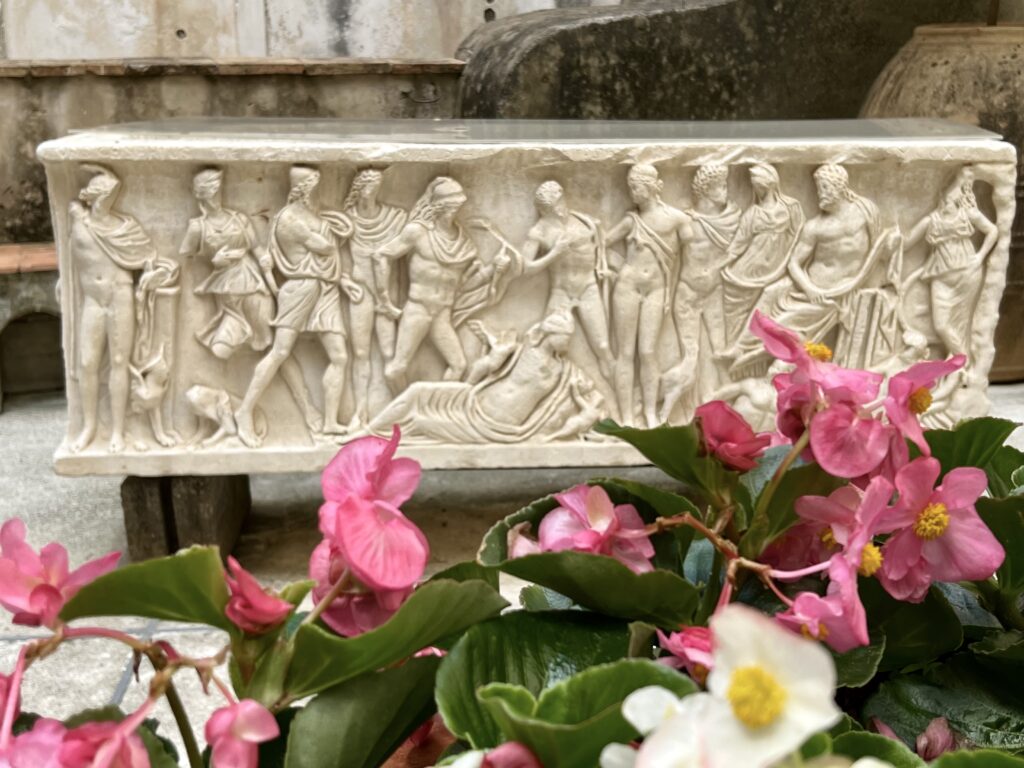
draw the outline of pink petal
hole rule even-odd
[[[538,532],[539,543],[541,551],[560,551],[573,548],[575,537],[582,532],[589,530],[584,523],[577,514],[563,506],[552,510],[545,515],[540,524]]]
[[[253,743],[262,743],[273,739],[280,735],[280,729],[273,715],[262,705],[252,699],[242,699],[234,705],[235,715],[231,730],[232,735],[236,738]]]
[[[561,507],[571,512],[579,518],[581,522],[586,522],[587,518],[586,507],[587,500],[590,490],[590,486],[585,484],[580,484],[568,490],[554,494],[554,498],[558,501]]]
[[[615,508],[606,491],[601,486],[590,486],[586,496],[585,509],[586,518],[591,527],[599,531],[606,531],[615,519]]]
[[[774,357],[785,362],[796,363],[808,356],[802,339],[794,332],[786,328],[756,309],[750,323],[750,332],[762,341],[767,352]]]
[[[909,571],[918,567],[922,557],[922,540],[915,534],[911,528],[907,528],[895,534],[885,543],[882,550],[883,558],[882,571],[891,579],[898,580],[903,578]]]
[[[33,589],[41,583],[40,579],[28,575],[18,569],[14,561],[0,558],[0,605],[10,611],[22,611],[29,607],[29,597]]]
[[[527,522],[523,522],[511,527],[507,535],[507,557],[511,559],[539,553],[541,550],[538,542],[527,535],[527,531],[531,528],[531,523]]]
[[[39,584],[32,592],[29,599],[30,605],[28,611],[23,614],[15,614],[14,623],[35,626],[39,624],[52,628],[56,624],[58,616],[65,603],[64,596],[54,587],[47,584]]]
[[[258,768],[258,745],[244,742],[229,738],[225,738],[212,744],[211,768]]]
[[[923,732],[916,739],[916,751],[921,758],[927,761],[934,761],[943,754],[957,749],[956,737],[950,727],[948,720],[944,717],[937,717],[932,720]]]
[[[819,465],[829,473],[839,477],[851,478],[866,474],[877,467],[887,455],[890,439],[889,428],[876,419],[860,417],[855,408],[841,404],[836,404],[815,415],[810,424],[810,446]]]
[[[1002,546],[975,511],[971,508],[951,511],[949,525],[944,534],[936,539],[924,542],[922,552],[924,559],[928,562],[933,580],[951,582],[966,580],[974,581],[988,579],[1003,564],[1005,552]]]
[[[815,379],[825,390],[827,399],[832,402],[850,402],[860,405],[864,405],[876,399],[885,376],[878,373],[856,369],[848,369],[833,365],[827,366],[822,365],[820,369],[821,373]]]
[[[544,768],[531,751],[518,742],[507,742],[489,751],[484,758],[480,768]]]
[[[207,720],[204,731],[207,742],[213,743],[223,739],[229,734],[235,715],[233,709],[229,706],[216,709]]]
[[[613,543],[611,555],[617,560],[635,573],[644,573],[653,571],[653,566],[645,555],[641,551],[630,546],[624,546],[619,542]]]
[[[374,498],[374,481],[379,471],[380,461],[389,461],[395,450],[394,437],[390,441],[376,436],[367,436],[352,441],[343,446],[323,471],[321,478],[323,495],[326,500],[342,502],[350,493],[368,500]]]
[[[353,497],[342,503],[343,521],[338,530],[337,545],[355,576],[372,589],[398,590],[409,587],[422,577],[429,554],[429,545],[422,531],[396,509],[380,501],[371,504]]]
[[[899,495],[897,508],[901,510],[909,510],[913,515],[912,520],[929,503],[937,480],[941,471],[941,466],[937,459],[929,457],[919,457],[906,465],[896,474],[895,485]]]
[[[68,600],[84,586],[99,577],[115,569],[120,559],[121,552],[113,552],[83,564],[69,575],[66,580],[61,586],[61,590]]]
[[[988,484],[986,473],[982,469],[971,467],[959,467],[953,469],[944,476],[942,483],[936,490],[935,499],[942,502],[951,510],[971,508],[986,489]]]
[[[44,578],[44,567],[38,555],[25,540],[26,529],[22,519],[14,518],[4,523],[0,530],[0,553],[4,559],[10,560],[24,573],[40,579]]]
[[[827,497],[817,496],[804,496],[797,499],[794,506],[796,512],[801,518],[830,526],[839,544],[845,544],[849,532],[854,527],[857,508],[861,501],[861,493],[853,486],[847,485],[835,491]]]

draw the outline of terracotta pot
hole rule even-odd
[[[996,332],[996,356],[990,375],[992,381],[1024,381],[1024,183],[1021,172],[1020,154],[1024,143],[1024,25],[977,26],[973,25],[930,25],[917,28],[913,37],[889,63],[874,84],[862,110],[862,117],[940,117],[979,126],[1001,134],[1018,148],[1017,212],[1014,220],[1007,283],[1000,309],[1000,319]]]

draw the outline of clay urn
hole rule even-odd
[[[1018,148],[1017,213],[1013,224],[1009,266],[996,334],[996,356],[990,375],[992,381],[1024,381],[1024,210],[1024,183],[1022,179],[1020,155],[1024,144],[1024,25],[994,23],[998,16],[998,3],[992,2],[989,25],[928,25],[917,28],[912,38],[889,63],[874,83],[861,112],[861,117],[940,117],[988,129],[1000,134]]]

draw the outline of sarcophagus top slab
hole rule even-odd
[[[893,373],[919,360],[964,353],[968,365],[936,390],[925,421],[939,427],[987,411],[986,386],[1014,210],[1015,150],[991,133],[945,122],[922,120],[759,123],[657,123],[510,121],[183,120],[118,126],[79,133],[43,145],[60,260],[69,414],[69,435],[56,454],[57,471],[69,474],[184,475],[317,470],[352,436],[403,429],[403,450],[431,467],[573,466],[641,463],[640,454],[589,430],[602,417],[640,426],[688,422],[697,404],[712,398],[728,400],[760,429],[771,428],[773,362],[747,328],[755,309],[832,349],[838,363]]]

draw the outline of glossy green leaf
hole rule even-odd
[[[826,733],[818,733],[808,739],[800,748],[800,755],[803,760],[809,760],[817,757],[832,754],[832,737]]]
[[[972,644],[969,649],[974,653],[992,660],[1020,665],[1024,664],[1024,632],[1017,630],[992,632],[981,640]]]
[[[285,768],[287,748],[291,727],[297,714],[303,710],[296,707],[289,707],[273,714],[278,724],[280,734],[277,738],[259,745],[258,762],[258,768]]]
[[[885,635],[880,632],[875,632],[872,636],[870,645],[857,648],[842,654],[834,654],[837,676],[837,687],[857,688],[865,686],[874,679],[885,651],[886,643]]]
[[[842,485],[846,484],[846,480],[829,475],[814,462],[791,468],[786,472],[767,505],[759,514],[755,512],[749,528],[740,543],[741,553],[748,557],[755,558],[761,554],[764,548],[799,520],[794,507],[797,498],[807,495],[817,495],[826,496]],[[755,506],[760,503],[760,499],[756,499]]]
[[[1003,445],[996,452],[992,459],[985,468],[989,481],[989,491],[994,498],[1001,498],[1024,493],[1022,471],[1024,467],[1024,452],[1010,445]]]
[[[575,605],[571,599],[552,590],[538,585],[528,585],[521,590],[519,597],[521,606],[528,611],[569,610]]]
[[[416,590],[388,622],[358,637],[342,638],[316,624],[306,624],[300,627],[295,637],[295,651],[285,683],[286,698],[293,700],[319,692],[370,671],[382,668],[412,655],[419,650],[462,632],[468,628],[499,613],[508,603],[483,581],[473,580],[465,582],[441,581],[429,582]]]
[[[316,584],[311,580],[304,580],[286,585],[280,592],[279,596],[296,607],[301,604],[304,599]]]
[[[956,614],[937,588],[933,587],[923,602],[917,604],[898,601],[889,596],[875,579],[861,579],[859,590],[867,612],[869,626],[884,634],[886,639],[885,651],[879,665],[881,671],[897,670],[910,665],[922,665],[959,648],[963,641],[963,630]]]
[[[982,498],[977,501],[976,508],[982,519],[1000,542],[1004,548],[1006,556],[996,575],[1000,592],[1017,594],[1024,589],[1024,495],[998,500]]]
[[[223,613],[229,597],[218,548],[212,547],[192,547],[175,555],[127,565],[98,578],[81,589],[62,609],[61,618],[65,621],[86,617],[109,616],[134,616],[211,625],[234,633],[239,632]]]
[[[499,590],[499,574],[497,569],[483,565],[471,560],[461,562],[451,566],[433,575],[428,581],[450,580],[460,582],[475,580],[482,580],[495,590]]]
[[[570,551],[541,553],[507,560],[507,540],[509,529],[520,523],[529,522],[535,531],[546,513],[558,505],[552,496],[534,503],[499,522],[486,535],[478,557],[483,565],[496,567],[509,574],[548,588],[568,598],[577,605],[617,618],[648,621],[666,627],[677,627],[690,621],[697,606],[699,596],[696,588],[674,573],[659,569],[638,575],[611,557]]]
[[[699,455],[700,439],[698,428],[693,424],[682,426],[661,426],[651,429],[640,429],[621,426],[610,420],[604,420],[595,425],[595,431],[616,437],[634,446],[649,460],[667,474],[709,497],[713,497],[727,484],[737,485],[737,474],[724,469],[721,463],[712,457]]]
[[[1010,755],[992,750],[978,750],[976,751],[960,751],[944,754],[931,763],[931,768],[1024,768],[1024,758]]]
[[[950,605],[961,624],[966,639],[978,639],[994,629],[1001,630],[1003,626],[996,617],[982,606],[978,595],[969,589],[959,584],[951,583],[939,583],[934,585]]]
[[[506,740],[522,742],[537,756],[542,764],[564,768],[593,768],[604,746],[611,742],[627,743],[641,736],[621,715],[622,701],[638,688],[655,685],[666,688],[681,696],[694,692],[697,688],[689,678],[664,665],[645,660],[629,659],[589,668],[545,690],[536,698],[524,687],[503,683],[492,684],[479,689],[477,696],[497,723]]]
[[[877,693],[866,702],[864,718],[877,717],[886,723],[907,743],[912,743],[935,717],[946,717],[952,729],[978,747],[1012,751],[1024,750],[1024,693],[1019,684],[1019,668],[982,660],[965,652],[914,674],[900,675],[882,683]]]
[[[484,706],[477,700],[476,691],[491,683],[505,683],[521,686],[536,698],[545,689],[590,667],[624,658],[628,652],[629,634],[625,624],[582,611],[531,613],[519,610],[470,628],[452,648],[441,664],[437,679],[436,692],[438,707],[450,731],[476,748],[494,747],[501,742],[501,731]]]
[[[845,733],[835,738],[833,742],[833,753],[843,755],[855,760],[864,757],[873,757],[890,764],[895,768],[924,768],[925,762],[903,744],[882,735],[863,731]]]
[[[368,673],[321,693],[299,712],[291,726],[285,768],[377,768],[434,710],[433,686],[440,660],[434,656],[410,660],[399,667]]]
[[[993,417],[984,417],[965,421],[952,430],[930,430],[925,432],[925,438],[931,448],[932,456],[940,461],[944,474],[954,468],[970,466],[985,469],[989,466],[1006,440],[1019,424],[1012,421]]]

